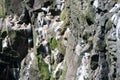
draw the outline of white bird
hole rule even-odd
[[[3,44],[2,47],[4,48],[8,47],[8,39],[7,38],[9,37],[7,37],[3,40]]]
[[[38,26],[39,24],[42,28],[44,21],[43,17],[44,15],[43,11],[42,13],[38,13],[37,21],[38,19]]]
[[[48,44],[47,40],[45,40],[42,42],[43,46],[46,46]]]
[[[21,26],[21,28],[25,28],[26,26],[24,22]]]
[[[46,7],[48,8],[42,7],[41,9],[44,11],[48,13],[50,9],[50,6]]]
[[[62,62],[58,64],[56,68],[53,72],[53,77],[55,77],[56,76],[59,69],[63,69],[63,64],[62,66],[63,63]]]
[[[12,22],[17,22],[18,18],[17,14],[16,16],[15,14],[13,18],[11,21]]]
[[[109,12],[115,12],[119,10],[120,8],[120,4],[115,4],[115,5],[112,9],[111,8]]]
[[[62,11],[64,9],[65,3],[62,3],[61,10]]]
[[[95,0],[93,4],[94,7],[97,8],[98,8],[99,4],[99,1],[97,0]]]
[[[118,22],[116,28],[116,36],[117,40],[120,40],[120,19],[119,17]]]
[[[78,43],[75,48],[75,52],[79,57],[80,53],[80,52],[82,48]]]
[[[66,1],[64,0],[56,0],[56,1],[57,6],[59,4],[60,5]]]
[[[58,26],[56,28],[55,26],[54,32],[56,32],[62,29],[60,28],[62,27]]]
[[[115,13],[112,17],[111,20],[114,25],[117,25],[119,17],[119,13]]]
[[[31,29],[31,25],[30,22],[27,26],[28,29]]]
[[[45,56],[44,62],[48,65],[49,72],[51,73],[51,66],[50,62],[51,58],[49,54],[46,58]]]
[[[71,32],[72,31],[68,28],[67,28],[63,36],[63,38],[68,38]]]

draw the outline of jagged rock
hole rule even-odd
[[[57,62],[57,64],[62,62],[64,59],[64,55],[60,53],[58,49],[54,49],[52,52],[53,56],[54,54],[54,60],[56,64]]]
[[[89,53],[85,53],[85,57],[84,55],[82,59],[82,64],[78,69],[77,73],[77,77],[76,80],[80,80],[89,79],[90,75],[89,76],[90,71],[89,66],[90,68],[89,64],[90,66],[89,58],[90,60],[90,56]]]
[[[99,4],[99,1],[97,0],[95,0],[93,4],[94,7],[97,8],[98,8]]]
[[[20,17],[20,21],[22,21],[22,22],[27,24],[31,22],[30,18],[29,14],[30,15],[28,10],[25,8],[24,9]]]
[[[25,3],[31,8],[33,8],[34,2],[36,0],[25,0]],[[28,10],[29,10],[29,9],[28,8]]]
[[[58,53],[56,62],[59,63],[63,61],[64,59],[64,58],[63,54],[59,54]]]
[[[90,65],[92,70],[93,70],[97,69],[98,65],[99,57],[99,55],[93,55],[91,58],[91,64]]]
[[[28,46],[31,48],[33,48],[33,38],[28,38]]]
[[[117,12],[119,10],[120,6],[120,4],[115,4],[114,7],[108,12]]]
[[[120,19],[119,10],[119,0],[61,0],[17,0],[13,0],[6,4],[6,14],[11,14],[0,20],[0,44],[1,42],[0,49],[0,80],[19,80],[17,79],[24,80],[87,80],[119,80],[120,68],[120,60],[119,56],[120,51],[119,28],[120,28],[119,23]]]
[[[8,48],[9,43],[8,40],[8,36],[6,37],[5,38],[2,43],[3,44],[2,46],[3,50],[4,48]]]
[[[35,54],[32,49],[30,51],[29,49],[29,54],[22,60],[21,64],[20,77],[19,79],[22,80],[23,79],[28,80],[26,79],[34,80],[32,79],[36,80],[40,78],[39,77],[40,72],[39,74],[38,63],[35,61],[37,61],[37,57],[36,59]]]
[[[38,14],[38,18],[37,16],[38,23],[38,27],[40,24],[40,27],[43,27],[43,20],[44,22],[43,18],[44,14],[43,12],[39,13]]]
[[[20,30],[10,31],[9,33],[10,41],[10,45],[13,49],[14,50],[19,53],[21,59],[22,59],[27,55],[28,49],[28,43],[27,32],[26,34],[27,30],[22,29],[24,30]]]
[[[108,41],[116,41],[118,39],[116,37],[116,33],[114,31],[112,34],[108,36]]]
[[[56,74],[60,71],[58,70],[62,70],[63,68],[62,64],[64,63],[59,63],[56,68],[54,72],[53,73],[53,77],[56,78],[60,79],[58,77],[62,74]]]
[[[82,48],[79,44],[77,44],[75,50],[76,53],[79,57],[80,53],[80,52]]]
[[[22,1],[24,0],[16,0],[18,1],[14,0],[11,1],[7,0],[9,1],[6,0],[6,2],[7,4],[8,2],[7,7],[6,11],[7,9],[7,14],[12,14],[17,13],[15,14],[20,15],[22,12],[23,8],[23,4]],[[18,3],[19,3],[19,4],[18,5]]]
[[[50,51],[48,42],[44,40],[41,45],[39,45],[37,49],[39,55],[40,53],[44,58],[48,55]]]

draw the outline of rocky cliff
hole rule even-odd
[[[0,80],[120,80],[120,29],[120,0],[0,0],[0,58]]]

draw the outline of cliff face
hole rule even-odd
[[[0,80],[119,80],[120,78],[120,55],[119,57],[120,41],[119,33],[120,25],[119,13],[120,5],[119,0],[16,0],[7,0],[3,1],[1,0],[0,9],[0,23],[0,76]]]

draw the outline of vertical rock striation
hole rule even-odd
[[[0,80],[120,80],[120,34],[120,0],[4,0],[0,0],[0,58]]]

